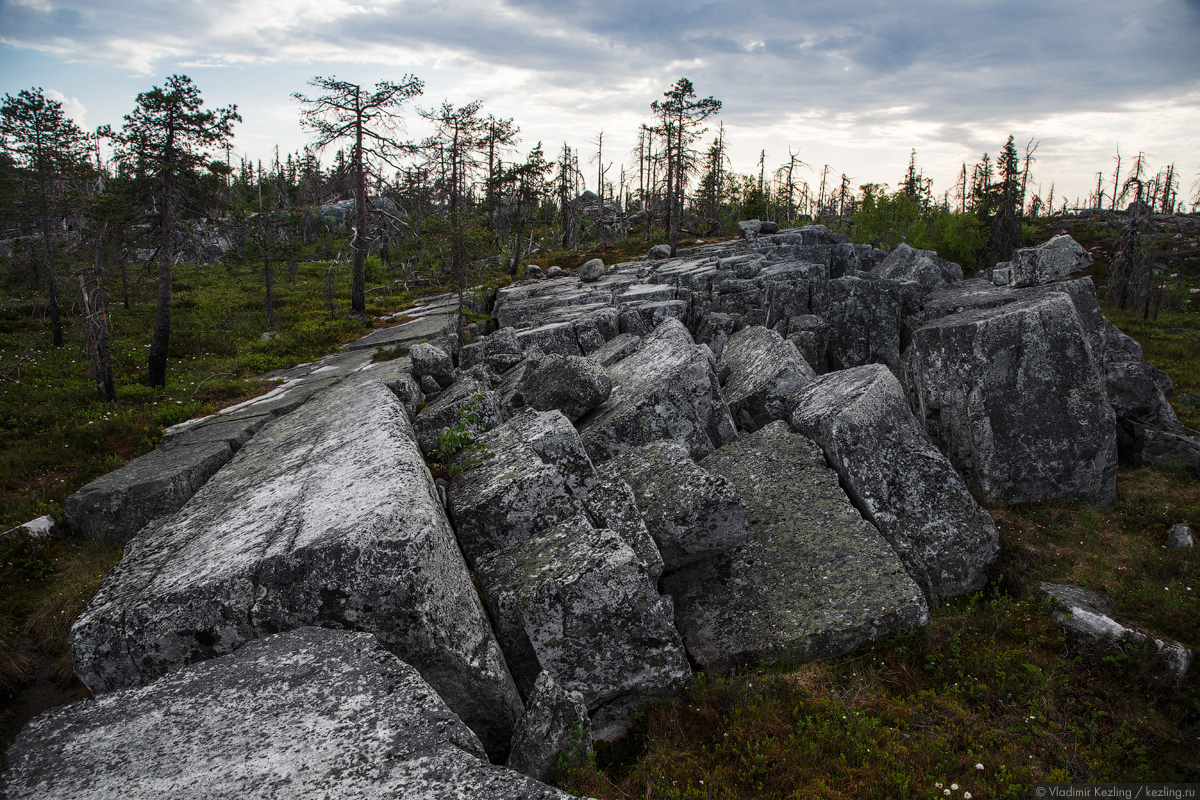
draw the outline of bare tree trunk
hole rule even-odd
[[[158,281],[157,304],[153,336],[148,361],[148,385],[164,387],[171,322],[171,302],[174,256],[173,238],[174,214],[172,194],[174,190],[167,168],[164,172],[163,200],[160,224],[160,261]]]
[[[103,284],[103,277],[100,265],[100,244],[98,239],[94,251],[93,279],[96,286],[89,297],[86,284],[81,274],[79,278],[83,297],[83,305],[87,321],[87,335],[89,347],[93,356],[94,370],[98,388],[108,402],[116,401],[115,385],[111,364],[107,315],[107,302]]]
[[[365,274],[367,250],[367,204],[365,168],[363,154],[363,137],[362,118],[360,113],[356,120],[356,142],[354,156],[357,231],[354,242],[354,265],[352,281],[352,296],[351,301],[352,313],[365,316]],[[357,88],[355,94],[356,109],[360,107]]]
[[[57,295],[57,284],[52,255],[50,221],[45,177],[39,169],[38,188],[42,227],[42,281],[47,294],[48,308],[51,320],[53,346],[57,348],[63,346],[63,340],[60,311]]]

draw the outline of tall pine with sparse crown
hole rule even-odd
[[[197,170],[208,162],[207,148],[222,148],[232,137],[232,124],[241,121],[236,105],[214,110],[204,110],[199,90],[186,75],[173,75],[167,79],[165,87],[156,87],[138,95],[136,108],[127,116],[119,134],[107,131],[115,143],[117,160],[148,187],[158,212],[159,272],[156,316],[148,363],[147,383],[151,386],[165,386],[167,357],[171,325],[171,301],[173,268],[177,252],[176,236],[184,200],[197,184]]]

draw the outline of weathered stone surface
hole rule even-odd
[[[747,537],[746,511],[732,485],[727,479],[704,470],[693,461],[685,448],[675,442],[659,441],[627,451],[599,467],[601,475],[608,479],[621,479],[629,484],[650,533],[657,545],[667,571],[672,571],[700,558],[725,550]]]
[[[274,417],[266,412],[254,414],[244,412],[240,414],[212,416],[182,430],[166,431],[160,441],[160,448],[225,442],[233,454],[252,437],[259,429]]]
[[[585,355],[591,354],[619,334],[619,312],[614,308],[602,308],[572,322],[579,350]]]
[[[889,280],[845,277],[834,280],[815,282],[812,287],[812,313],[819,315],[829,326],[829,344],[828,355],[831,369],[839,370],[871,363],[881,363],[897,369],[900,361],[900,334],[901,322],[909,299],[904,290],[905,284]]]
[[[1129,429],[1133,440],[1128,449],[1128,460],[1131,465],[1149,467],[1157,469],[1183,472],[1195,479],[1200,479],[1200,438],[1184,430],[1177,432],[1160,430],[1134,422],[1121,426]]]
[[[381,648],[371,635],[309,627],[252,641],[234,654],[186,667],[149,685],[111,693],[46,712],[26,727],[7,754],[4,795],[8,800],[211,798],[333,797],[356,800],[390,797],[436,800],[451,798],[568,798],[566,794],[513,771],[486,763],[480,741],[413,668]]]
[[[512,328],[502,328],[479,341],[465,346],[460,353],[460,367],[465,370],[482,364],[495,373],[502,373],[521,361],[524,357],[521,344]]]
[[[674,597],[677,621],[692,659],[709,668],[726,669],[741,663],[770,663],[781,660],[827,658],[845,653],[864,642],[926,624],[928,615],[925,599],[879,531],[864,520],[839,487],[837,474],[827,467],[821,450],[779,421],[718,450],[703,461],[702,467],[731,481],[746,504],[750,529],[749,539],[720,556],[685,569],[665,579],[663,589]]]
[[[415,666],[493,751],[506,745],[522,707],[399,400],[379,381],[366,380],[343,384],[261,431],[176,514],[156,522],[131,541],[121,562],[109,572],[69,636],[75,673],[96,693],[147,682],[186,664],[228,654],[253,639],[310,624],[373,632],[383,646]]]
[[[695,340],[698,344],[707,345],[714,355],[719,358],[725,343],[731,335],[744,326],[741,316],[714,311],[705,313],[697,329]]]
[[[599,280],[604,273],[605,267],[603,261],[598,258],[594,258],[583,264],[579,269],[578,276],[580,280],[585,283],[593,283]]]
[[[581,421],[579,426],[589,453],[594,460],[604,461],[632,447],[661,439],[668,439],[682,443],[693,456],[701,456],[737,436],[710,361],[711,351],[695,344],[682,324],[674,319],[666,321],[641,341],[635,353],[608,368],[614,389],[608,400]]]
[[[1147,362],[1140,360],[1110,362],[1105,364],[1104,375],[1106,394],[1119,422],[1134,421],[1165,430],[1180,432],[1183,427],[1166,397],[1165,387],[1171,387],[1171,380],[1165,373]]]
[[[787,339],[796,346],[815,373],[822,374],[828,371],[828,358],[829,326],[819,316],[809,314],[790,317],[787,321]]]
[[[869,365],[817,377],[793,396],[792,429],[814,440],[822,449],[857,509],[883,533],[912,577],[929,596],[946,597],[983,588],[987,571],[998,551],[997,534],[991,517],[977,504],[945,456],[934,447],[907,406],[902,386],[883,365]]]
[[[472,375],[465,375],[438,395],[413,419],[413,425],[422,453],[429,455],[437,451],[439,438],[446,429],[456,426],[460,421],[467,422],[464,415],[474,415],[477,419],[472,423],[467,423],[467,429],[480,433],[501,424],[502,418],[498,399],[487,384]]]
[[[385,385],[393,392],[401,402],[411,421],[416,415],[418,406],[425,401],[426,396],[410,372],[400,371],[393,374],[379,376]]]
[[[670,245],[660,244],[651,247],[649,250],[647,255],[649,259],[656,260],[666,259],[671,257],[671,250]]]
[[[656,544],[648,529],[637,505],[635,497],[629,485],[624,480],[603,480],[584,497],[583,502],[593,527],[612,529],[636,552],[640,564],[650,578],[652,584],[656,585],[664,569],[664,562]]]
[[[67,521],[73,531],[86,537],[116,542],[127,541],[146,525],[181,508],[217,471],[233,457],[233,450],[226,441],[220,440],[157,449],[128,463],[123,467],[98,478],[68,497],[65,504]]]
[[[554,411],[543,413],[524,408],[504,424],[480,436],[478,440],[493,455],[459,474],[450,484],[449,504],[460,546],[472,566],[484,555],[512,543],[520,541],[583,513],[582,498],[599,480],[573,426],[561,413]]]
[[[997,264],[997,270],[1007,269],[1007,284],[1013,287],[1024,287],[1045,284],[1066,277],[1072,273],[1087,269],[1094,261],[1084,248],[1068,235],[1060,234],[1036,247],[1015,250],[1012,261]]]
[[[660,597],[639,566],[636,554],[613,530],[594,529],[583,515],[479,559],[475,570],[516,683],[528,697],[537,676],[544,669],[566,690],[582,693],[593,722],[593,738],[614,739],[627,729],[633,703],[673,691],[692,675],[674,622],[670,601]]]
[[[546,276],[550,278],[559,278],[568,276],[568,273],[563,269],[561,267],[552,265],[546,270]]]
[[[764,235],[777,234],[780,230],[780,226],[777,222],[769,221],[760,221],[759,233]]]
[[[1039,588],[1052,602],[1056,608],[1052,617],[1067,631],[1089,642],[1118,642],[1128,641],[1153,648],[1159,654],[1174,677],[1182,678],[1191,666],[1193,654],[1190,650],[1177,642],[1165,641],[1124,625],[1111,616],[1110,605],[1102,595],[1081,587],[1070,585],[1042,583]]]
[[[594,360],[585,357],[550,354],[529,362],[511,382],[507,381],[500,391],[502,411],[509,416],[519,408],[526,407],[539,411],[559,410],[573,423],[608,399],[612,388],[612,382],[604,368]]]
[[[1168,534],[1168,542],[1170,546],[1174,548],[1193,547],[1194,543],[1192,532],[1190,526],[1185,523],[1178,523],[1170,527]]]
[[[589,354],[589,358],[597,362],[603,367],[608,368],[632,354],[636,351],[643,337],[632,333],[621,333],[607,341]]]
[[[915,249],[902,242],[887,257],[883,262],[873,268],[871,274],[876,277],[904,281],[916,281],[924,290],[929,291],[943,287],[949,283],[963,279],[963,273],[960,265],[941,259],[935,252]]]
[[[912,342],[905,354],[903,372],[913,411],[974,492],[990,501],[1013,503],[1058,498],[1104,505],[1113,502],[1117,461],[1115,418],[1085,334],[1070,298],[1061,292],[1048,292],[996,308],[967,311],[935,319],[912,333]]]
[[[563,321],[550,323],[518,331],[517,337],[522,349],[526,351],[536,347],[546,353],[577,356],[581,353],[575,333],[575,328],[572,322]]]
[[[739,235],[744,239],[752,239],[760,233],[762,226],[761,220],[753,219],[751,220],[743,220],[738,222],[738,227]]]
[[[563,766],[582,765],[593,751],[591,737],[591,725],[583,695],[578,692],[568,692],[558,685],[548,672],[544,671],[538,675],[526,706],[526,712],[519,723],[513,738],[512,747],[506,766],[538,780],[546,780],[562,759]]]
[[[425,376],[432,377],[440,387],[445,388],[450,386],[455,380],[455,372],[453,363],[450,353],[443,349],[424,342],[413,346],[409,354],[413,364],[414,376],[419,380]]]
[[[793,344],[774,331],[760,326],[751,326],[733,334],[723,348],[718,365],[721,375],[729,374],[723,381],[722,390],[735,423],[741,430],[754,431],[775,420],[786,419],[789,411],[787,399],[815,376],[815,372]]]
[[[544,273],[540,267],[536,265],[526,265],[524,273],[524,278],[527,280],[536,280],[544,277]]]

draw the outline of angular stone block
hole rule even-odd
[[[593,722],[595,739],[612,739],[626,730],[634,703],[672,692],[692,676],[683,645],[673,624],[671,603],[660,597],[640,567],[636,553],[613,531],[595,528],[582,516],[481,558],[475,570],[516,683],[528,697],[539,673],[545,669],[564,690],[582,693]]]
[[[815,378],[792,397],[791,428],[818,443],[855,506],[887,539],[914,580],[930,597],[946,597],[983,588],[988,570],[998,551],[998,538],[992,519],[976,502],[945,456],[933,445],[910,410],[899,382],[883,365],[868,365]]]
[[[218,440],[157,449],[89,483],[67,498],[65,508],[67,520],[73,531],[86,537],[116,542],[126,542],[149,523],[177,511],[224,465],[234,456],[228,441]]]
[[[5,757],[4,796],[10,800],[108,799],[337,797],[342,798],[425,797],[567,800],[566,794],[513,771],[487,763],[481,742],[414,669],[383,649],[369,634],[308,627],[259,639],[231,655],[188,666],[143,687],[126,689],[51,710],[34,719],[21,733]]]
[[[536,412],[526,408],[504,424],[485,433],[477,441],[493,455],[460,473],[450,484],[449,505],[460,545],[469,562],[473,565],[486,554],[529,537],[583,513],[582,497],[600,481],[575,429],[560,412]]]
[[[634,353],[608,368],[614,389],[608,400],[581,421],[579,427],[589,453],[594,460],[603,461],[627,449],[660,439],[670,439],[681,443],[695,456],[706,454],[737,435],[719,387],[707,347],[697,346],[681,323],[672,319],[664,322],[642,341]]]
[[[726,669],[743,663],[766,664],[784,660],[829,658],[885,635],[910,630],[928,622],[926,599],[877,529],[864,520],[850,503],[818,447],[778,421],[711,454],[701,466],[731,481],[748,507],[750,538],[719,557],[698,563],[664,579],[664,589],[675,601],[677,623],[693,660],[709,668]]]
[[[745,509],[732,485],[727,479],[704,470],[693,461],[683,447],[673,442],[662,441],[629,450],[599,467],[601,475],[610,480],[624,480],[631,488],[648,530],[658,546],[666,571],[673,571],[695,560],[723,551],[745,539],[747,534]]]
[[[750,326],[732,335],[722,351],[718,366],[720,372],[727,375],[722,384],[722,390],[735,423],[741,430],[754,431],[776,420],[786,419],[789,409],[786,401],[796,391],[815,376],[815,372],[793,344],[774,331],[760,326]]]
[[[990,502],[1015,503],[1067,498],[1104,506],[1114,500],[1117,457],[1115,417],[1096,361],[1071,299],[1062,292],[1046,292],[1002,306],[949,314],[916,329],[904,358],[903,375],[911,406],[929,434],[976,494]]]

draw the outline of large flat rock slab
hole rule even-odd
[[[381,381],[365,378],[345,382],[261,431],[180,512],[152,524],[130,543],[121,562],[109,573],[71,632],[72,666],[83,681],[96,693],[145,683],[182,666],[232,652],[253,639],[311,624],[373,632],[383,646],[416,667],[491,749],[505,747],[522,706],[400,402]]]
[[[414,669],[380,647],[369,634],[308,627],[254,641],[234,654],[187,667],[146,686],[118,691],[49,711],[30,722],[7,753],[4,796],[8,800],[59,800],[69,798],[140,800],[231,800],[320,797],[368,800],[385,797],[442,800],[446,798],[569,798],[567,794],[515,772],[487,763],[481,742]]]
[[[911,406],[929,434],[977,495],[991,502],[1015,503],[1065,498],[1104,506],[1114,501],[1117,460],[1116,419],[1108,398],[1101,370],[1071,298],[1064,292],[1042,291],[998,307],[966,310],[937,318],[915,330],[904,357],[903,374]]]
[[[668,319],[642,340],[635,352],[607,369],[613,382],[609,399],[577,423],[592,460],[604,461],[630,448],[665,439],[679,442],[695,457],[701,457],[736,437],[736,432],[710,360],[711,352],[706,346],[697,346],[683,324],[674,319]]]
[[[65,509],[68,522],[74,531],[89,538],[118,542],[126,542],[150,522],[177,511],[225,464],[233,457],[234,450],[225,438],[203,441],[155,450],[87,484],[67,499]]]
[[[914,579],[930,597],[946,597],[983,588],[988,570],[998,551],[998,538],[992,519],[977,503],[947,458],[934,446],[908,408],[903,389],[891,372],[882,365],[867,365],[818,377],[792,396],[791,428],[817,442],[857,508],[885,535]]]
[[[879,531],[865,520],[849,502],[818,446],[789,430],[784,422],[776,422],[715,452],[702,462],[703,467],[730,480],[748,507],[750,538],[720,557],[664,578],[664,590],[674,597],[677,623],[693,660],[709,668],[724,669],[743,663],[759,664],[833,657],[886,634],[906,631],[928,622],[926,599]]]

